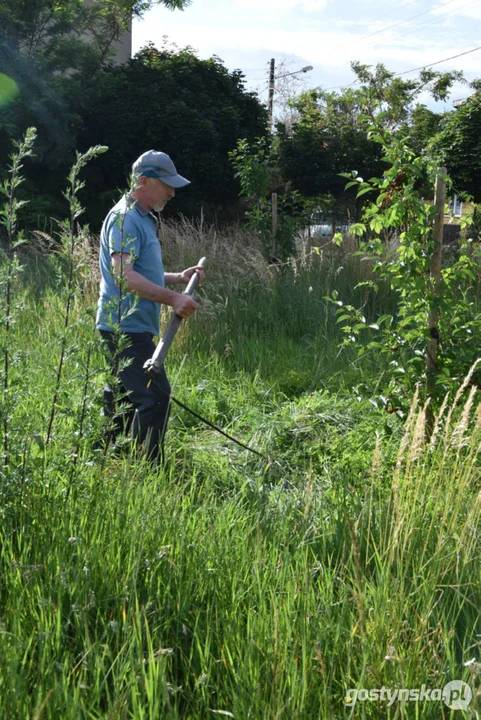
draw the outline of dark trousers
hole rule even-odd
[[[163,458],[163,443],[170,411],[170,399],[171,389],[164,368],[156,380],[150,380],[143,370],[144,362],[151,358],[156,348],[151,333],[122,333],[121,350],[117,348],[116,336],[111,332],[99,331],[105,343],[105,354],[115,377],[119,380],[119,387],[114,390],[107,384],[104,389],[104,413],[113,418],[112,439],[116,438],[119,434],[131,432],[134,440],[148,459],[157,460]],[[122,412],[115,412],[120,405]]]

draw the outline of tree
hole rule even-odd
[[[431,141],[438,131],[443,117],[443,114],[433,112],[424,105],[418,105],[412,110],[409,122],[405,127],[405,134],[408,138],[410,146],[417,156],[421,155],[425,153]]]
[[[107,71],[111,63],[111,53],[114,42],[133,15],[140,16],[156,4],[162,4],[172,9],[187,7],[191,0],[0,0],[0,68],[9,75],[3,81],[18,90],[6,98],[0,90],[0,181],[6,172],[6,161],[13,141],[22,137],[30,125],[38,129],[33,170],[26,168],[27,182],[25,186],[28,193],[36,198],[29,206],[29,214],[63,214],[61,209],[64,203],[61,193],[62,179],[75,158],[75,148],[78,135],[83,125],[82,116],[95,92],[98,73]]]
[[[275,89],[273,103],[273,124],[281,123],[290,129],[294,123],[298,118],[298,113],[296,107],[296,98],[305,90],[308,77],[305,73],[298,71],[298,63],[292,56],[283,58],[276,64],[275,73]]]
[[[353,215],[358,214],[354,193],[345,194],[345,181],[340,174],[356,168],[365,178],[380,173],[379,164],[381,155],[378,145],[368,139],[365,130],[359,121],[362,111],[359,101],[359,92],[350,89],[341,94],[326,93],[321,90],[312,90],[302,94],[295,102],[298,118],[291,131],[284,125],[278,125],[280,153],[280,165],[283,176],[305,197],[322,199],[321,205],[329,206],[331,215],[344,214],[350,205]]]
[[[14,60],[19,56],[33,60],[42,67],[58,73],[68,70],[77,71],[85,65],[108,61],[112,45],[122,31],[127,28],[133,16],[140,17],[152,6],[162,4],[171,9],[184,9],[192,0],[0,0],[0,59]]]
[[[292,181],[295,188],[308,197],[329,198],[331,207],[349,211],[358,218],[365,198],[354,199],[352,191],[346,195],[343,179],[339,175],[355,169],[365,179],[382,173],[381,148],[367,136],[366,127],[375,121],[391,132],[401,135],[411,135],[410,145],[426,144],[428,132],[435,132],[436,121],[430,111],[416,104],[416,100],[422,91],[428,90],[436,100],[445,99],[453,82],[461,77],[459,72],[441,73],[422,71],[416,79],[403,80],[380,64],[373,68],[353,62],[352,67],[361,86],[357,88],[348,88],[340,93],[329,93],[320,89],[301,94],[295,102],[298,118],[291,129],[278,125],[281,154],[280,164],[285,178]]]
[[[351,66],[362,86],[359,92],[365,96],[366,108],[366,113],[370,121],[377,119],[382,120],[382,125],[392,132],[410,125],[412,114],[418,106],[416,100],[422,92],[428,92],[435,101],[443,101],[447,99],[454,82],[463,82],[462,71],[450,71],[443,73],[426,69],[421,71],[418,77],[406,81],[387,69],[383,64],[379,64],[371,71],[371,67],[354,61]]]
[[[236,215],[239,187],[227,155],[242,137],[252,140],[266,132],[266,111],[253,93],[246,92],[242,73],[238,71],[229,72],[219,58],[199,59],[191,48],[158,50],[148,45],[130,63],[118,68],[112,68],[101,74],[82,116],[84,128],[79,135],[80,148],[91,146],[93,138],[110,147],[109,152],[90,167],[89,186],[95,196],[89,206],[90,218],[97,227],[106,210],[106,202],[118,195],[118,191],[127,187],[131,164],[136,157],[149,148],[161,149],[171,155],[179,169],[192,183],[175,201],[175,209],[189,216],[200,214],[202,207],[211,220],[217,215],[224,217]],[[175,210],[166,208],[166,214]]]
[[[261,240],[264,254],[271,262],[284,261],[295,252],[295,240],[298,230],[306,225],[306,203],[297,191],[293,191],[282,179],[279,175],[277,152],[277,144],[271,136],[256,139],[253,144],[244,139],[239,140],[236,149],[229,153],[230,160],[236,171],[235,177],[239,179],[242,196],[246,198],[245,218],[247,225],[257,233]],[[275,191],[277,200],[277,209],[273,208],[273,195]]]
[[[346,305],[334,290],[330,300],[338,306],[337,314],[345,335],[344,346],[357,342],[359,357],[372,353],[387,356],[390,361],[385,370],[387,396],[381,398],[388,412],[405,411],[411,403],[412,394],[421,380],[424,384],[423,400],[429,399],[433,409],[439,408],[447,393],[457,389],[469,370],[469,377],[463,385],[463,390],[471,379],[478,385],[480,377],[472,375],[479,351],[476,339],[481,329],[481,318],[477,310],[477,278],[480,266],[469,241],[460,242],[455,258],[443,267],[441,263],[441,243],[433,225],[441,230],[443,219],[443,178],[438,176],[439,203],[437,207],[427,203],[419,189],[419,181],[427,176],[433,185],[438,172],[431,159],[425,156],[417,157],[403,136],[387,131],[382,122],[382,116],[375,114],[375,119],[367,130],[383,150],[386,168],[382,176],[365,181],[352,172],[349,184],[358,189],[358,195],[370,198],[364,210],[361,222],[351,226],[351,232],[358,236],[363,260],[371,266],[371,277],[359,284],[372,296],[377,294],[380,287],[388,287],[395,302],[394,312],[366,318],[367,296],[361,308]],[[432,409],[426,410],[426,437],[432,429]],[[386,236],[395,234],[397,242],[396,248],[386,246]],[[371,115],[370,98],[366,96],[366,114]]]
[[[242,137],[252,140],[266,132],[266,112],[254,94],[245,91],[243,77],[240,71],[229,72],[218,57],[201,61],[190,48],[157,50],[150,45],[124,66],[107,66],[90,79],[71,78],[62,93],[45,92],[39,117],[33,109],[23,107],[16,116],[12,111],[10,128],[13,134],[28,119],[32,125],[40,125],[41,136],[36,145],[36,157],[26,172],[30,183],[27,190],[32,199],[28,207],[30,223],[37,223],[36,216],[62,216],[65,203],[62,194],[63,180],[75,156],[75,148],[81,151],[100,142],[110,148],[105,157],[99,158],[85,170],[86,186],[82,196],[92,228],[98,230],[109,205],[128,187],[131,164],[145,149],[158,148],[170,154],[181,172],[192,181],[192,185],[177,197],[173,207],[166,208],[166,215],[177,210],[194,217],[202,212],[209,218],[237,218],[239,186],[227,155]],[[8,132],[4,127],[0,134],[0,150],[8,154]]]
[[[436,159],[438,163],[446,167],[453,184],[453,191],[458,194],[466,193],[472,196],[475,202],[481,202],[481,94],[477,92],[471,97],[466,100],[455,110],[446,114],[441,123],[439,133],[435,135],[430,144],[429,151]]]

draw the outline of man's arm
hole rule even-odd
[[[121,272],[126,280],[126,287],[129,293],[135,293],[142,298],[170,306],[176,314],[183,318],[189,317],[200,306],[191,296],[180,293],[158,286],[133,269],[132,259],[130,255],[125,253],[112,253],[112,263],[115,278],[119,279]],[[184,280],[178,280],[178,284]]]
[[[199,277],[199,283],[202,283],[205,278],[205,272],[203,267],[199,265],[187,269],[180,273],[165,273],[164,278],[165,284],[169,285],[180,284],[188,284],[193,274],[197,273]]]

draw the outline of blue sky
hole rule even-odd
[[[182,47],[190,44],[202,59],[217,54],[230,70],[241,69],[245,74],[247,88],[259,91],[262,101],[267,97],[269,58],[287,62],[287,72],[312,64],[313,71],[297,77],[302,79],[304,87],[334,88],[352,83],[355,77],[350,69],[350,61],[355,60],[368,64],[382,62],[392,71],[400,73],[456,55],[481,45],[481,0],[404,0],[394,1],[314,0],[193,0],[192,5],[183,11],[169,11],[162,7],[152,8],[141,21],[135,21],[133,29],[133,52],[150,40],[160,49],[165,35],[169,42]],[[468,81],[481,76],[481,50],[435,66],[439,70],[463,69]],[[452,109],[451,103],[433,105],[426,98],[422,99],[436,110]],[[466,88],[457,87],[452,99],[470,94]]]

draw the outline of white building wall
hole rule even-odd
[[[118,41],[112,47],[113,53],[112,59],[115,64],[121,65],[128,61],[132,56],[132,20],[129,24],[129,29],[121,34]],[[94,0],[84,0],[87,6],[93,6]]]

